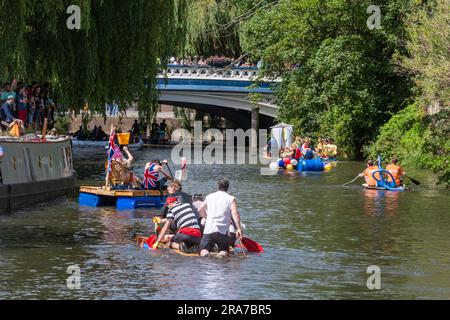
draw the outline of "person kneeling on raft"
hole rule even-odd
[[[217,245],[219,250],[219,256],[229,256],[229,246],[230,242],[227,234],[231,223],[233,220],[236,226],[236,236],[242,240],[243,232],[241,227],[240,216],[237,207],[236,201],[234,197],[228,194],[229,184],[229,179],[223,178],[218,181],[218,191],[207,196],[203,204],[199,206],[199,211],[204,217],[206,214],[206,220],[203,237],[200,246],[200,256],[207,256],[214,250],[214,246]]]
[[[200,229],[197,217],[189,203],[182,203],[181,199],[175,196],[170,196],[167,200],[169,210],[166,219],[162,219],[158,217],[153,218],[155,223],[164,223],[164,225],[153,247],[153,248],[157,248],[159,243],[168,243],[169,247],[178,250],[188,253],[198,252],[198,245],[200,244],[202,235]],[[175,235],[166,235],[167,231],[173,221],[178,231]]]

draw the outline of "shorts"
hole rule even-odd
[[[227,235],[229,244],[229,246],[234,247],[235,243],[237,239],[236,233],[230,233],[230,231]]]
[[[214,245],[217,244],[219,251],[224,251],[228,252],[229,250],[229,239],[227,235],[222,234],[218,232],[210,234],[204,234],[200,244],[200,250],[207,250],[211,253],[214,249]]]
[[[189,235],[183,234],[185,233],[178,232],[171,240],[171,242],[178,243],[182,242],[186,243],[187,246],[190,246],[199,245],[201,241],[201,239],[202,238]]]

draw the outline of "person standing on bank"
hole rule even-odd
[[[213,250],[215,245],[219,246],[219,256],[228,256],[229,252],[229,240],[227,235],[231,223],[237,226],[236,236],[242,239],[243,233],[241,226],[240,216],[237,208],[237,204],[235,198],[227,193],[229,188],[229,179],[223,178],[218,181],[218,191],[208,195],[205,199],[204,203],[200,206],[199,211],[202,215],[206,215],[206,221],[202,239],[200,245],[200,256],[208,256]]]

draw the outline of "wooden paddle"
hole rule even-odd
[[[414,184],[418,186],[422,185],[421,184],[419,181],[412,178],[406,175],[404,176],[406,177]]]

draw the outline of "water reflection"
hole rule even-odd
[[[399,199],[401,192],[389,191],[370,189],[363,189],[364,199],[365,199],[364,210],[365,214],[372,216],[377,216],[387,214],[396,214],[398,206]]]

